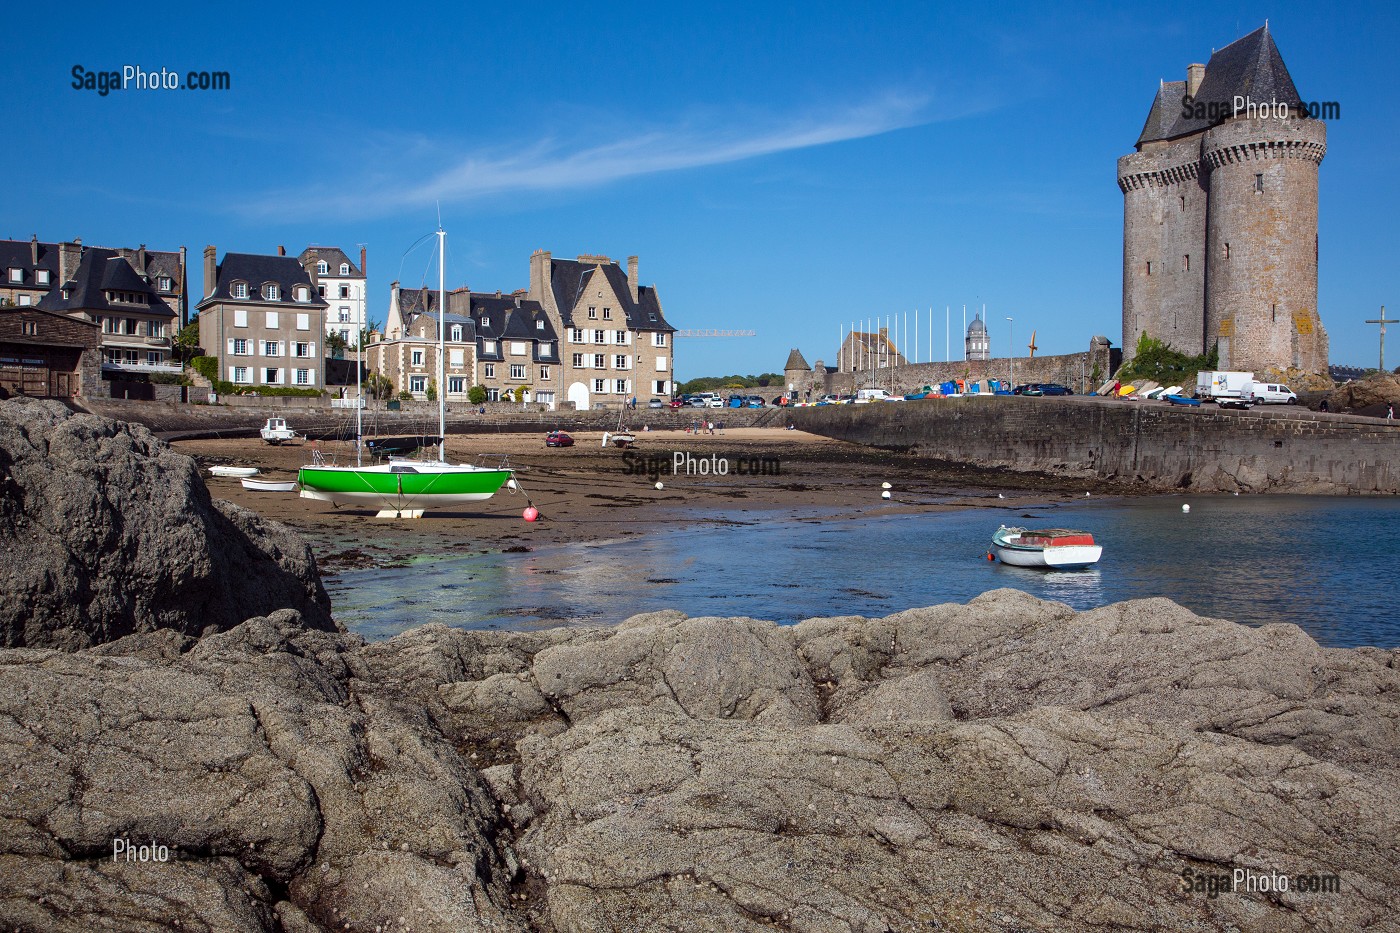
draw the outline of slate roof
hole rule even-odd
[[[281,305],[295,308],[324,309],[329,304],[319,297],[311,282],[309,275],[296,257],[254,254],[226,253],[216,272],[216,287],[213,293],[198,303],[199,310],[218,302],[240,302]],[[231,284],[240,281],[247,283],[249,294],[247,298],[234,298],[230,290]],[[277,300],[269,302],[262,294],[262,285],[275,282],[279,287]],[[309,301],[296,302],[294,287],[303,284],[309,291]]]
[[[363,273],[344,251],[337,247],[330,247],[310,246],[300,254],[297,261],[304,266],[308,263],[314,263],[319,260],[324,260],[328,265],[327,276],[335,278],[348,277],[363,277]],[[341,263],[348,263],[351,271],[345,276],[341,276],[339,271]]]
[[[616,262],[605,263],[552,258],[551,283],[556,302],[566,327],[577,327],[571,316],[580,294],[592,275],[601,273],[618,297],[627,328],[636,331],[658,331],[670,333],[677,330],[666,321],[654,288],[639,286],[637,301],[632,300],[630,287],[626,274]],[[598,322],[585,322],[582,326],[595,327]]]
[[[1206,66],[1205,76],[1193,101],[1193,113],[1189,116],[1183,112],[1184,82],[1170,82],[1160,88],[1138,144],[1184,136],[1206,129],[1231,116],[1234,96],[1246,97],[1257,103],[1285,103],[1296,116],[1301,98],[1266,25],[1214,52]],[[1174,102],[1163,100],[1165,88],[1179,86]],[[1201,104],[1205,112],[1199,116],[1194,112]]]
[[[142,312],[175,316],[175,312],[161,300],[155,286],[115,250],[97,247],[86,247],[71,279],[50,290],[38,304],[41,309],[66,313],[77,311],[120,313]],[[144,296],[142,304],[109,301],[106,294],[111,291],[122,291]],[[67,298],[62,297],[65,290],[69,293]]]
[[[811,367],[807,362],[799,349],[793,348],[784,367],[784,372],[795,370],[811,371]]]
[[[39,260],[37,265],[32,262],[32,241],[0,240],[0,274],[5,285],[16,285],[43,288],[47,288],[58,283],[59,269],[59,249],[57,244],[39,242],[38,246]],[[50,286],[38,285],[34,272],[39,269],[47,269],[50,273]],[[8,272],[9,268],[18,268],[23,270],[23,282],[10,284]]]

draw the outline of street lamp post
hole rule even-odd
[[[1009,357],[1010,381],[1013,392],[1014,390],[1014,321],[1012,317],[1005,317],[1009,324]]]

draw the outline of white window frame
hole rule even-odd
[[[544,341],[539,343],[539,356],[553,356],[553,345],[552,341]]]
[[[230,382],[242,385],[251,384],[249,377],[249,367],[243,366],[230,367]]]
[[[36,272],[36,284],[41,285],[51,285],[50,270],[44,269],[38,269]]]
[[[462,376],[448,376],[449,394],[460,395],[466,391],[466,377]]]
[[[614,354],[614,369],[621,370],[626,370],[630,368],[630,356],[626,354]]]
[[[23,268],[9,268],[9,281],[13,284],[23,284]]]
[[[663,348],[667,346],[666,335],[664,332],[653,332],[653,346],[657,348]]]
[[[239,356],[247,356],[251,355],[248,338],[232,338],[230,341],[230,355]]]
[[[273,340],[263,340],[261,343],[264,357],[280,357],[282,354],[282,349],[281,342]]]
[[[664,356],[658,356],[655,362],[657,372],[664,372],[668,371],[668,358]]]
[[[579,353],[574,353],[572,356],[572,365],[576,368],[588,368],[587,364],[585,361],[587,358],[585,354]]]
[[[425,366],[425,350],[420,348],[415,348],[410,350],[410,366]]]
[[[266,327],[270,329],[279,329],[280,319],[279,312],[273,311],[268,311],[266,314]]]
[[[328,263],[323,260],[317,262],[316,270],[318,275],[324,275],[328,274],[329,268]]]
[[[599,369],[607,369],[606,354],[594,354],[592,362],[593,363],[592,368]]]
[[[411,375],[409,378],[409,391],[415,394],[426,394],[428,376],[424,375]]]
[[[528,343],[524,341],[510,341],[510,354],[514,356],[523,356],[528,355],[529,351]]]
[[[296,371],[296,385],[301,386],[315,386],[314,373],[311,369],[298,368]]]
[[[594,393],[606,393],[606,380],[604,379],[598,378],[594,380]]]
[[[248,327],[248,313],[247,309],[239,308],[234,310],[234,318],[233,323],[235,327]]]
[[[233,298],[242,300],[248,298],[248,292],[247,283],[243,282],[233,282],[230,287],[230,293]]]
[[[310,313],[297,313],[296,318],[296,330],[310,330]]]
[[[279,300],[280,288],[276,283],[267,283],[264,289],[264,295],[266,300],[273,301]]]
[[[542,381],[546,381],[551,378],[550,371],[550,367],[546,365],[539,366],[539,379]]]
[[[625,379],[615,379],[616,387],[616,392],[619,394],[628,394],[629,390],[629,381]]]
[[[487,363],[483,365],[484,378],[495,378],[495,363]]]
[[[465,350],[462,348],[452,348],[448,350],[449,356],[449,365],[456,367],[460,367],[465,366]]]
[[[510,379],[523,379],[527,378],[526,373],[526,368],[525,364],[510,364]]]
[[[349,264],[343,262],[340,266],[340,275],[344,276],[349,274],[350,272]]]
[[[485,340],[483,343],[483,354],[487,354],[495,356],[499,355],[497,351],[497,341],[493,340]]]
[[[263,384],[275,386],[280,386],[284,384],[281,367],[265,367],[263,372],[264,380]],[[268,371],[274,374],[272,379],[267,378]]]
[[[463,330],[461,324],[452,324],[449,334],[449,339],[454,342],[461,342],[463,339]]]

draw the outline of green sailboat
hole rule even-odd
[[[445,455],[445,392],[439,392],[438,459],[434,461],[392,459],[386,464],[367,466],[337,466],[318,463],[302,467],[298,473],[301,497],[330,502],[338,505],[377,506],[379,517],[420,517],[426,509],[447,507],[488,499],[507,483],[514,483],[511,469],[447,463]],[[439,309],[438,386],[445,386],[445,274],[443,264],[445,253],[445,233],[439,226]],[[359,423],[362,409],[357,407],[357,438],[360,432]]]

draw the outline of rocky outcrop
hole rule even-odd
[[[168,629],[191,636],[230,629],[245,619],[284,608],[296,609],[309,626],[332,631],[329,604],[308,545],[289,529],[229,503],[211,499],[194,462],[153,437],[145,428],[73,412],[56,402],[0,402],[0,593],[0,645],[78,649],[140,632]]]
[[[872,618],[815,619],[787,628],[747,619],[699,619],[668,611],[634,617],[616,628],[504,634],[425,627],[383,643],[306,630],[294,613],[276,613],[194,642],[173,632],[144,634],[75,654],[30,650],[0,651],[0,923],[29,929],[82,930],[116,918],[122,929],[449,930],[1352,930],[1388,928],[1400,882],[1400,651],[1322,649],[1295,626],[1246,627],[1196,616],[1163,599],[1131,602],[1082,613],[1003,589],[972,601]],[[113,839],[169,846],[166,863],[112,861]],[[1231,890],[1234,871],[1290,879],[1289,891]],[[1315,875],[1339,891],[1299,890]]]
[[[1330,412],[1346,411],[1384,417],[1387,404],[1400,404],[1400,375],[1389,373],[1377,373],[1367,377],[1342,384],[1331,391],[1327,398]]]

